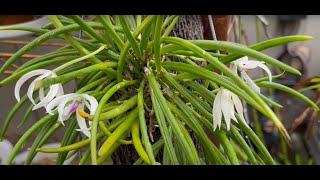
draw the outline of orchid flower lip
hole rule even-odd
[[[76,100],[73,104],[71,108],[68,113],[73,113],[78,107],[81,102],[80,100]]]

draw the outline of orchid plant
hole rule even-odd
[[[260,87],[280,89],[295,95],[315,109],[319,110],[316,104],[298,92],[271,81],[281,75],[272,76],[266,65],[271,65],[293,74],[300,75],[299,71],[261,52],[268,48],[293,42],[311,40],[311,36],[288,36],[273,39],[247,47],[236,43],[211,40],[187,40],[169,35],[180,16],[145,15],[127,16],[96,15],[96,21],[84,20],[77,15],[61,16],[50,15],[49,18],[52,22],[39,29],[19,27],[5,27],[6,30],[23,30],[38,33],[38,37],[15,53],[0,69],[1,75],[23,55],[47,40],[57,37],[64,40],[69,44],[57,50],[33,59],[20,66],[14,73],[0,82],[0,87],[16,81],[15,96],[18,101],[2,124],[0,138],[3,138],[15,114],[29,98],[32,103],[19,127],[26,122],[31,112],[43,107],[47,113],[27,130],[15,145],[6,163],[11,164],[14,158],[31,135],[38,133],[31,147],[25,163],[30,165],[37,152],[48,153],[59,153],[56,163],[61,164],[66,161],[68,152],[84,151],[78,164],[89,162],[94,165],[104,163],[120,147],[132,144],[140,158],[133,164],[170,164],[174,165],[179,164],[250,164],[259,165],[276,163],[266,148],[249,125],[244,113],[244,103],[248,104],[273,121],[282,136],[290,143],[290,136],[270,106],[282,106],[260,94]],[[41,148],[59,128],[67,128],[60,148]],[[252,80],[246,71],[257,67],[261,68],[267,72],[269,76]],[[77,90],[69,94],[64,94],[63,88],[64,84],[77,79]],[[29,87],[27,94],[20,98],[19,92],[23,82],[37,75]],[[70,32],[80,30],[88,37],[84,39],[73,36]],[[197,148],[191,137],[191,131],[199,141],[201,148]],[[230,53],[227,55],[212,53],[213,49]],[[205,67],[197,65],[196,61],[208,62]],[[152,134],[160,131],[160,138],[153,138]],[[79,140],[80,130],[86,138]],[[39,91],[39,97],[33,100],[33,95]],[[182,61],[172,61],[173,56]],[[59,66],[50,71],[55,64]],[[249,141],[256,147],[250,145]]]

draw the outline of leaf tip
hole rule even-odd
[[[313,40],[315,38],[312,36],[305,36],[305,39],[308,40]]]
[[[292,73],[297,75],[302,76],[301,72],[295,69],[294,70]]]
[[[102,156],[104,154],[104,150],[101,148],[98,152],[98,156]]]

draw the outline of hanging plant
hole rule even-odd
[[[270,106],[282,106],[260,94],[259,87],[276,88],[295,95],[317,110],[317,105],[298,92],[273,82],[280,74],[252,80],[246,70],[259,67],[269,72],[266,64],[274,66],[293,74],[300,75],[299,71],[261,52],[266,49],[291,42],[311,40],[311,36],[289,36],[272,39],[249,47],[231,42],[208,40],[188,40],[169,36],[179,16],[111,16],[97,15],[95,21],[87,21],[76,15],[67,17],[50,15],[51,22],[41,28],[1,28],[8,30],[18,29],[38,33],[38,37],[15,53],[0,69],[0,75],[22,56],[42,43],[53,38],[61,38],[68,42],[67,46],[33,59],[23,64],[11,75],[0,82],[0,86],[5,86],[17,80],[14,93],[18,102],[11,110],[2,126],[0,138],[3,138],[16,112],[28,101],[32,102],[19,126],[23,126],[31,112],[43,107],[48,113],[29,128],[15,145],[6,163],[11,164],[14,158],[32,134],[38,133],[30,149],[25,164],[30,164],[37,152],[50,153],[59,153],[56,163],[61,165],[72,154],[85,149],[79,163],[103,164],[121,146],[133,145],[140,158],[133,164],[244,164],[276,164],[266,148],[248,124],[243,114],[243,101],[273,121],[282,136],[290,143],[290,136]],[[66,129],[60,148],[41,148],[60,127]],[[74,93],[64,94],[63,85],[72,80],[77,80],[77,86]],[[30,85],[27,94],[20,96],[19,90],[25,81],[36,76]],[[82,30],[88,38],[82,39],[72,36],[71,31]],[[154,140],[152,136],[154,127],[159,128],[161,136]],[[200,143],[201,148],[197,149],[191,136],[192,131]],[[207,135],[213,135],[221,145],[214,144]],[[230,53],[226,55],[212,53],[213,49]],[[248,145],[242,133],[253,143],[256,149]],[[208,62],[206,67],[196,65],[196,61]],[[178,62],[171,61],[171,57],[178,58]],[[76,138],[82,135],[84,139],[80,141]],[[205,132],[204,127],[210,131]],[[38,92],[38,97],[33,99]]]

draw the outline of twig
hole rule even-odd
[[[42,55],[34,54],[25,54],[20,57],[22,58],[31,59],[36,58],[41,56]],[[15,53],[0,53],[0,57],[12,57],[14,54]]]
[[[212,17],[211,15],[208,15],[208,18],[209,22],[212,35],[213,40],[217,41],[216,33],[215,30],[213,22]],[[220,54],[220,51],[218,50],[215,51],[219,54]]]
[[[305,85],[310,83],[312,79],[316,78],[314,77],[310,77],[310,78],[303,80],[295,84],[293,87],[294,90],[298,90],[299,89],[303,87],[301,86],[305,86]]]
[[[304,121],[308,114],[312,109],[313,108],[309,107],[305,109],[299,116],[299,117],[296,118],[292,124],[291,127],[290,131],[291,133]],[[318,98],[315,104],[319,104],[320,102],[320,98]]]
[[[230,26],[229,27],[227,31],[227,37],[230,37],[231,30],[233,29],[235,23],[235,19],[233,14],[232,19],[232,21]]]
[[[18,68],[20,67],[15,64],[11,64],[11,66],[17,69]],[[0,61],[6,62],[6,60],[2,58],[0,58]]]
[[[312,114],[310,119],[311,119],[308,126],[307,131],[307,139],[309,139],[311,135],[312,130],[312,126],[313,127],[315,122],[317,118],[318,112],[317,110],[313,110]]]
[[[14,73],[14,71],[8,70],[4,71],[4,74],[6,74],[10,75]]]
[[[305,109],[294,121],[291,126],[290,133],[291,133],[304,121],[311,110],[311,107],[309,107]]]

